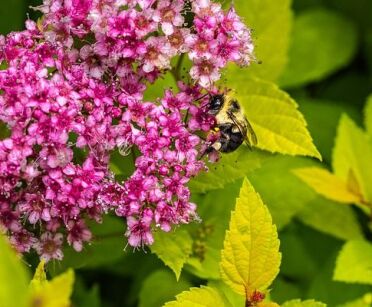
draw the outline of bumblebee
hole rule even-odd
[[[215,116],[216,120],[216,125],[214,129],[215,131],[219,131],[219,138],[207,149],[207,153],[216,150],[225,153],[233,152],[244,142],[251,148],[252,146],[257,144],[257,137],[251,125],[245,116],[241,107],[237,100],[228,95],[218,94],[210,97],[208,105],[208,113]]]

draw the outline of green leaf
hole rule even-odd
[[[208,164],[209,171],[201,173],[195,178],[190,181],[189,186],[193,193],[203,193],[208,191],[222,188],[227,184],[235,182],[237,180],[244,178],[247,174],[261,166],[262,161],[268,159],[269,155],[259,151],[250,151],[246,146],[242,146],[237,150],[228,154],[222,154],[221,158],[217,163],[211,164],[213,163]]]
[[[364,41],[363,52],[365,59],[366,57],[366,61],[369,71],[369,75],[371,79],[372,75],[372,27],[369,28],[369,29],[365,31],[364,37],[363,41]]]
[[[316,167],[309,167],[307,168],[301,168],[293,170],[294,174],[313,189],[319,194],[331,200],[342,203],[351,204],[361,203],[360,195],[351,190],[348,186],[346,182],[336,176],[327,170],[322,168]]]
[[[304,230],[307,231],[302,225],[293,224],[280,233],[280,239],[282,255],[281,271],[279,277],[281,276],[288,277],[290,281],[294,281],[297,286],[301,286],[301,281],[310,281],[315,275],[319,266],[316,261],[309,252],[308,248],[309,244],[304,238],[303,234]],[[312,236],[311,240],[319,239],[320,238]],[[276,290],[274,281],[273,289]],[[292,299],[293,297],[288,298]]]
[[[367,0],[358,0],[357,5],[349,0],[329,0],[328,3],[337,10],[348,16],[354,20],[354,22],[358,24],[361,29],[365,31],[366,29],[371,28],[372,24],[371,16],[370,12],[372,11],[372,5],[371,1]]]
[[[29,280],[28,273],[13,249],[12,249],[4,236],[0,233],[0,304],[1,306],[12,307],[23,307],[27,306],[28,294],[28,282]]]
[[[72,306],[87,307],[99,307],[101,306],[100,297],[100,293],[98,284],[95,284],[89,288],[86,287],[82,278],[79,278],[79,274],[76,279],[75,281],[74,290],[73,294],[72,301],[75,304]]]
[[[286,276],[282,277],[279,275],[272,284],[270,293],[270,297],[274,300],[278,302],[283,302],[291,299],[294,297],[301,297],[301,290],[300,288],[301,286],[298,280],[289,280]]]
[[[358,298],[370,290],[370,286],[363,285],[349,284],[332,280],[332,276],[334,270],[337,253],[339,251],[328,251],[328,255],[330,255],[327,260],[323,260],[322,266],[320,266],[316,272],[318,274],[312,279],[311,283],[310,288],[305,296],[313,298],[319,301],[327,302],[328,306],[336,306],[344,303]],[[325,249],[316,249],[312,251],[315,254],[320,254],[320,252],[325,253]]]
[[[287,55],[292,21],[291,4],[290,0],[273,1],[269,0],[234,0],[233,5],[248,27],[253,30],[253,37],[255,48],[255,54],[257,59],[260,64],[252,62],[251,66],[243,70],[235,66],[230,66],[225,75],[243,74],[249,76],[253,76],[268,80],[275,81],[279,77],[287,62]]]
[[[163,262],[154,254],[141,251],[133,252],[133,250],[129,250],[119,261],[109,264],[104,267],[106,280],[110,281],[112,276],[113,278],[111,293],[120,293],[121,297],[125,300],[120,302],[125,306],[136,306],[138,302],[138,297],[144,281],[152,272],[161,268],[166,269]],[[123,283],[124,279],[130,281],[124,289],[123,287]],[[106,282],[100,282],[100,284],[104,286]],[[122,292],[125,291],[125,294]]]
[[[0,121],[0,140],[2,140],[9,137],[11,135],[11,131],[10,130],[5,123],[4,123]]]
[[[79,303],[77,306],[82,307],[100,307],[101,305],[100,300],[100,296],[99,289],[98,285],[94,285],[90,290],[88,290],[81,295]]]
[[[113,263],[125,256],[125,251],[123,250],[126,243],[126,240],[124,236],[125,225],[123,220],[119,218],[111,216],[105,216],[101,225],[95,222],[94,222],[89,226],[93,234],[93,242],[89,245],[85,245],[83,251],[78,253],[71,248],[66,248],[64,251],[64,259],[56,266],[51,266],[50,269],[52,274],[54,275],[63,271],[70,267],[75,268],[94,268]]]
[[[168,267],[170,267],[175,274],[178,281],[182,269],[185,263],[189,257],[192,251],[192,239],[188,233],[185,229],[177,229],[176,231],[168,233],[162,232],[164,231],[159,231],[154,234],[154,244],[150,247],[152,252],[156,254]]]
[[[300,106],[300,110],[304,115],[307,121],[309,130],[314,139],[314,142],[317,148],[320,152],[324,160],[330,163],[332,155],[332,148],[333,146],[337,128],[342,113],[346,113],[357,122],[361,121],[361,117],[359,113],[359,109],[351,104],[347,104],[339,101],[333,101],[316,99],[302,98],[298,100]],[[338,91],[339,87],[337,87]]]
[[[312,9],[299,14],[295,19],[293,29],[293,35],[289,52],[289,62],[280,79],[280,85],[284,87],[290,87],[299,86],[311,82],[320,80],[337,70],[347,65],[353,57],[357,48],[357,32],[354,24],[349,20],[335,12],[330,11],[323,9]]]
[[[347,182],[356,193],[360,193],[365,200],[371,202],[372,200],[372,172],[370,171],[372,168],[372,143],[369,137],[347,116],[343,115],[340,121],[335,145],[333,153],[333,158],[332,165],[335,175]]]
[[[199,288],[191,288],[190,291],[185,291],[178,295],[176,301],[169,302],[164,305],[164,307],[181,307],[185,306],[202,307],[202,306],[209,307],[213,306],[214,307],[231,307],[226,298],[214,288],[203,286]]]
[[[364,120],[367,133],[372,137],[372,93],[367,99],[367,100],[364,112],[365,118]]]
[[[353,240],[355,241],[350,241],[345,244],[337,258],[335,271],[334,272],[334,280],[353,283],[372,284],[372,244],[366,241],[360,240]]]
[[[338,203],[327,200],[321,197],[318,197],[306,204],[297,215],[301,222],[317,230],[333,236],[340,239],[345,240],[361,239],[364,237],[359,223],[352,208],[348,206],[343,206]]]
[[[372,304],[372,293],[367,293],[361,298],[346,303],[338,306],[339,307],[370,307]]]
[[[175,90],[177,89],[177,85],[174,78],[171,73],[172,72],[168,72],[154,82],[156,83],[154,83],[149,85],[148,86],[144,94],[144,100],[147,101],[155,101],[160,98],[164,97],[164,91],[171,88]]]
[[[299,157],[277,156],[272,159],[267,161],[260,169],[258,169],[248,176],[252,183],[264,202],[268,207],[275,223],[279,230],[286,226],[296,214],[312,200],[316,197],[316,193],[293,174],[292,170],[298,167],[312,166],[317,165],[315,161]],[[287,193],[290,189],[291,193]]]
[[[229,229],[226,233],[224,244],[224,248],[221,254],[221,276],[224,282],[230,286],[234,291],[244,296],[248,299],[255,290],[264,291],[272,282],[278,273],[281,259],[281,255],[279,252],[279,242],[276,227],[272,224],[272,220],[269,211],[253,188],[249,181],[245,179],[241,188],[239,196],[236,202],[236,206],[231,216],[230,225]]]
[[[346,103],[348,103],[343,105],[344,110],[347,104],[352,107],[354,106],[358,107],[358,113],[359,111],[361,103],[365,100],[365,97],[371,92],[370,82],[363,71],[351,68],[343,70],[342,73],[338,73],[334,74],[331,78],[327,78],[327,82],[321,82],[322,86],[317,87],[317,92],[316,96],[321,97],[328,100]],[[347,67],[353,67],[352,65]]]
[[[185,268],[193,274],[201,278],[208,279],[220,279],[220,270],[219,265],[221,257],[221,252],[225,236],[225,232],[228,228],[231,211],[233,209],[241,187],[242,179],[231,184],[227,184],[223,189],[215,190],[203,195],[192,194],[193,198],[192,201],[198,204],[198,211],[203,223],[190,225],[192,229],[190,230],[194,240],[193,251],[193,255],[189,258],[187,266]]]
[[[295,13],[301,12],[310,8],[317,7],[322,5],[322,0],[309,0],[301,1],[295,0],[293,3],[292,7]]]
[[[310,134],[306,128],[307,124],[302,114],[298,111],[296,102],[286,93],[282,91],[274,84],[269,82],[246,78],[247,77],[241,74],[238,76],[234,77],[236,82],[231,83],[231,86],[235,86],[237,90],[236,96],[245,110],[246,115],[257,135],[258,143],[257,147],[271,152],[275,152],[292,155],[302,155],[315,157],[321,159],[320,155],[313,143]]]
[[[298,299],[293,300],[289,301],[288,301],[281,305],[283,307],[326,307],[327,305],[323,303],[317,302],[314,300],[308,300],[302,301]]]
[[[23,24],[26,17],[26,6],[23,0],[11,0],[13,1],[6,2],[2,1],[0,5],[0,34],[6,34],[12,31],[18,31],[24,28]]]
[[[164,303],[173,299],[174,299],[177,294],[183,291],[187,290],[192,286],[189,282],[185,280],[181,280],[177,282],[174,276],[171,272],[163,270],[157,270],[149,275],[144,281],[141,290],[139,294],[139,307],[154,307],[163,306]]]
[[[131,176],[133,173],[135,169],[135,154],[133,150],[131,150],[127,156],[124,156],[120,154],[118,150],[116,150],[111,153],[110,158],[110,170],[114,172],[114,173],[119,179],[124,180]]]

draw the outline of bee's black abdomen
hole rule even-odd
[[[236,136],[232,135],[230,139],[230,140],[224,143],[220,140],[222,145],[220,151],[224,153],[227,153],[235,151],[243,142],[244,140],[243,136],[241,134]]]
[[[226,125],[220,125],[219,127],[221,132],[221,136],[219,140],[221,144],[220,152],[227,153],[235,151],[244,141],[244,137],[240,131],[238,132],[233,132],[234,125],[230,124]]]

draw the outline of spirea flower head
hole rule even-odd
[[[0,39],[0,59],[3,68],[0,72],[0,120],[8,129],[10,135],[0,141],[0,224],[17,250],[23,254],[33,249],[46,261],[63,258],[62,247],[65,242],[80,252],[85,244],[93,238],[86,221],[100,222],[103,214],[111,212],[126,219],[128,243],[135,247],[152,244],[154,228],[169,232],[174,225],[188,223],[197,218],[196,205],[190,202],[189,180],[206,169],[201,153],[205,141],[199,137],[201,131],[209,131],[214,124],[214,118],[205,111],[203,95],[214,88],[221,74],[221,70],[230,61],[243,65],[249,64],[253,50],[250,33],[232,8],[226,13],[220,5],[207,0],[191,0],[191,12],[187,1],[147,0],[46,0],[38,9],[44,14],[37,24],[28,19],[25,31],[12,33]],[[172,72],[177,79],[179,66],[172,67],[173,58],[178,57],[179,64],[185,54],[192,62],[189,82],[178,80],[178,90],[165,89],[163,96],[153,101],[144,100],[144,91],[167,72]],[[110,169],[111,154],[116,151],[124,155],[132,154],[135,160],[133,174],[123,182],[118,182]],[[188,15],[193,17],[193,23],[184,23]]]

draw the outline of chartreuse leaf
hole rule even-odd
[[[340,206],[340,204],[326,199],[320,196],[319,196],[306,204],[296,216],[303,223],[319,231],[333,236],[342,240],[363,239],[363,234],[359,223],[351,206]]]
[[[246,302],[244,296],[242,296],[235,292],[226,284],[221,280],[212,280],[208,282],[208,286],[215,288],[219,293],[223,293],[226,298],[230,303],[233,306],[244,306]],[[254,303],[254,306],[259,307],[279,307],[279,305],[274,302],[269,301],[270,297],[266,296],[264,301]]]
[[[323,9],[312,9],[299,14],[295,19],[293,29],[293,34],[290,48],[289,49],[289,62],[280,79],[280,85],[284,87],[290,87],[299,86],[310,82],[319,80],[330,74],[349,63],[355,53],[357,45],[357,32],[353,23],[344,17],[334,12]]]
[[[179,229],[171,233],[167,233],[160,231],[156,232],[154,236],[154,243],[151,247],[151,251],[157,255],[168,267],[170,267],[175,274],[178,281],[180,276],[182,268],[189,257],[192,251],[192,245],[193,241],[188,232],[184,229]]]
[[[286,93],[278,88],[275,84],[269,82],[247,78],[242,74],[234,76],[235,82],[228,84],[237,89],[236,96],[243,107],[246,115],[252,126],[257,136],[258,142],[257,147],[271,152],[275,152],[292,155],[302,155],[315,157],[321,159],[320,154],[313,143],[312,139],[309,132],[306,127],[307,125],[305,119],[299,111],[296,102]]]
[[[339,307],[370,307],[372,304],[372,293],[367,293],[362,297],[358,299],[354,300],[338,306]]]
[[[207,285],[215,289],[220,293],[223,293],[226,298],[231,304],[233,306],[244,306],[245,304],[245,297],[240,295],[232,290],[230,287],[221,280],[210,280]]]
[[[65,307],[71,305],[70,298],[73,290],[74,276],[74,272],[70,269],[64,273],[54,278],[50,281],[47,280],[44,269],[44,262],[42,261],[38,266],[35,273],[34,277],[30,284],[31,296],[31,306],[50,307]]]
[[[185,291],[180,294],[176,296],[176,301],[169,302],[164,305],[164,307],[177,307],[190,306],[196,307],[201,306],[209,307],[213,306],[214,307],[233,307],[227,300],[224,296],[215,289],[211,287],[202,286],[199,288],[192,288],[188,291]]]
[[[287,301],[280,306],[285,307],[326,307],[327,305],[323,303],[319,302],[317,302],[314,300],[308,300],[302,301],[298,299],[294,299],[296,300]]]
[[[13,307],[23,307],[27,306],[28,294],[28,276],[27,272],[16,254],[12,249],[3,235],[0,234],[0,306]]]
[[[177,282],[172,272],[164,270],[157,270],[149,275],[143,282],[141,290],[139,294],[139,307],[155,307],[162,306],[166,302],[174,299],[177,294],[189,289],[191,287],[191,283],[185,280],[181,280]]]
[[[372,93],[368,98],[366,104],[364,112],[365,120],[365,126],[368,134],[372,137]]]
[[[366,241],[360,240],[353,240],[345,243],[340,253],[337,258],[335,271],[333,276],[334,280],[353,283],[372,284],[372,244]]]
[[[30,287],[32,290],[36,290],[39,289],[48,282],[47,279],[45,271],[45,261],[43,260],[41,260],[35,271],[33,278],[30,283]]]
[[[266,301],[262,302],[257,303],[257,305],[255,306],[260,307],[280,307],[277,303],[273,302],[267,302]]]
[[[241,188],[239,196],[236,202],[236,206],[231,216],[230,225],[229,229],[226,233],[224,245],[221,255],[221,261],[220,266],[222,279],[226,283],[236,292],[244,296],[248,300],[254,291],[264,291],[272,282],[278,273],[281,259],[281,255],[279,252],[279,242],[276,227],[272,224],[272,220],[269,211],[253,188],[249,181],[245,179]]]
[[[361,202],[360,195],[351,190],[344,181],[325,169],[317,167],[310,167],[308,168],[302,168],[293,170],[297,177],[299,178],[307,184],[312,188],[319,194],[331,200],[343,203],[352,204]]]
[[[268,0],[234,0],[233,5],[248,27],[253,30],[253,37],[255,48],[255,52],[258,62],[252,64],[247,68],[243,70],[235,66],[230,66],[226,75],[241,74],[258,77],[264,79],[274,81],[278,78],[285,66],[287,61],[287,53],[289,44],[289,40],[292,21],[291,6],[291,0],[274,1]]]
[[[333,155],[332,167],[335,175],[347,183],[348,187],[353,190],[355,194],[360,194],[367,203],[372,201],[372,148],[372,144],[371,140],[364,131],[359,128],[348,116],[344,115],[341,118],[338,129]]]
[[[241,146],[240,148],[232,153],[222,155],[218,163],[208,165],[208,172],[202,172],[195,178],[190,181],[189,186],[193,193],[203,193],[208,191],[222,188],[227,184],[243,178],[252,171],[260,167],[263,161],[269,158],[269,154],[258,151],[251,151],[245,146]]]

